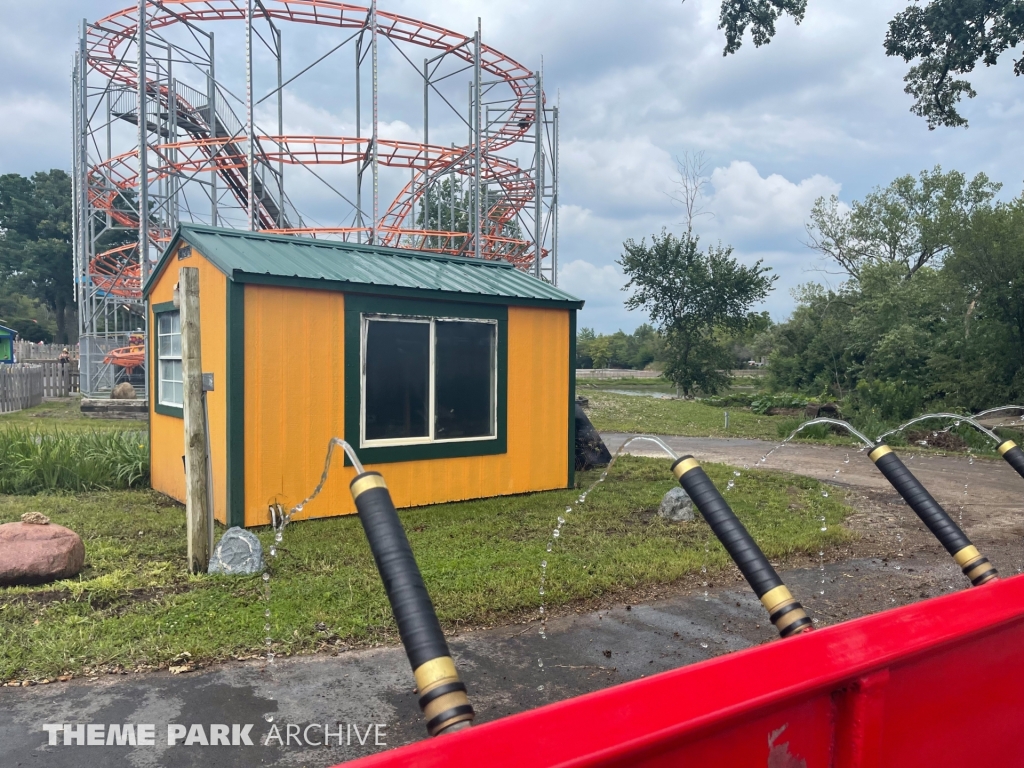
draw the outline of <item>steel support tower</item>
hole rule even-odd
[[[333,238],[485,259],[504,259],[541,279],[557,284],[558,109],[545,99],[542,71],[526,67],[482,42],[481,25],[469,36],[376,8],[319,0],[139,0],[138,4],[94,22],[83,21],[72,76],[75,273],[81,344],[81,388],[93,396],[126,379],[145,390],[146,321],[141,285],[180,221],[261,231]],[[350,71],[345,94],[322,102],[325,111],[354,114],[352,135],[298,135],[286,132],[288,91],[307,80],[336,83],[340,67]],[[422,142],[388,136],[381,99],[383,54],[415,72],[422,85]],[[289,24],[315,25],[328,30],[329,47],[285,73],[284,31]],[[332,220],[314,220],[306,208],[311,184],[331,200]],[[245,54],[218,59],[216,41],[222,49]],[[343,176],[329,166],[347,166],[353,171]]]

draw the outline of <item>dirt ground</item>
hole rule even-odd
[[[807,476],[829,484],[845,492],[849,504],[856,510],[845,523],[857,536],[849,545],[826,553],[826,562],[839,563],[850,559],[875,558],[898,565],[900,560],[913,560],[937,566],[953,562],[867,457],[859,448],[809,444],[789,444],[772,452],[761,468]],[[907,466],[1003,575],[1019,574],[1024,564],[1024,480],[1007,464],[998,458],[976,458],[902,449],[897,451]],[[740,469],[753,466],[778,444],[755,440],[661,437],[678,454],[690,453],[700,460],[730,464]],[[963,579],[950,564],[948,578],[944,568],[923,570],[919,567],[902,574],[932,579],[933,586],[949,589],[951,577],[960,589]],[[626,452],[649,456],[666,455],[650,442],[635,441],[626,448]],[[616,432],[602,435],[613,455],[630,436]],[[783,566],[801,565],[796,561]]]

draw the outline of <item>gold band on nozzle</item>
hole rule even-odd
[[[892,452],[892,449],[888,446],[883,444],[878,446],[869,453],[869,457],[873,462],[877,462],[882,457]]]
[[[997,447],[997,450],[1001,456],[1005,456],[1006,453],[1018,445],[1012,440],[1008,440],[1003,443]]]
[[[974,545],[968,545],[953,555],[955,561],[975,587],[998,578],[998,573],[992,564],[979,551]]]
[[[788,632],[793,625],[808,618],[806,612],[785,585],[779,585],[762,595],[760,600],[767,611],[772,622],[783,637],[787,636]],[[808,629],[812,626],[806,621]]]
[[[352,482],[350,486],[351,494],[354,500],[363,493],[374,488],[385,488],[387,487],[383,477],[378,472],[367,472],[356,477]]]
[[[696,459],[691,456],[686,456],[681,458],[672,466],[672,470],[677,480],[681,479],[684,474],[700,466]]]
[[[468,699],[465,686],[460,682],[452,657],[445,656],[433,659],[419,666],[414,672],[420,699],[420,705],[428,724],[430,735],[436,735],[458,723],[473,721],[474,713]]]
[[[772,589],[760,597],[760,600],[767,611],[771,614],[786,603],[794,600],[793,596],[785,585],[781,585]]]
[[[966,567],[968,564],[981,557],[979,550],[973,545],[969,545],[960,550],[953,555],[955,562],[962,568]]]

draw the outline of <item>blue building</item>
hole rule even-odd
[[[0,364],[10,364],[15,362],[14,357],[14,341],[17,335],[15,330],[0,325]]]

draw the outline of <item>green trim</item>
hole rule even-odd
[[[152,393],[153,411],[158,414],[176,418],[183,419],[183,407],[165,405],[159,402],[160,395],[158,373],[159,369],[158,344],[159,334],[155,332],[150,332],[150,359],[154,364],[150,366],[151,382],[150,392]],[[160,314],[175,311],[179,311],[173,302],[163,302],[150,305],[154,321],[151,327],[157,328],[156,316]]]
[[[226,358],[227,377],[225,399],[227,405],[226,422],[226,446],[227,472],[226,489],[227,509],[226,518],[228,527],[244,527],[245,521],[245,299],[245,285],[228,280],[227,285],[226,308]]]
[[[569,390],[568,425],[568,487],[573,488],[575,484],[575,451],[576,437],[575,422],[576,378],[575,374],[576,362],[576,312],[572,309],[569,313],[569,368],[568,372]]]
[[[174,234],[155,265],[151,271],[143,287],[143,297],[147,298],[155,285],[166,264],[181,238],[181,230],[180,227]]]
[[[183,239],[194,247],[194,244],[190,243],[186,237],[187,231],[181,224],[174,234],[151,271],[143,287],[143,296],[147,297],[155,284],[172,255],[176,253],[177,247]],[[226,275],[228,274],[222,265],[214,262],[210,259],[206,259]]]
[[[508,354],[508,326],[506,306],[430,301],[420,301],[345,294],[345,440],[355,447],[361,462],[368,464],[503,454],[507,452]],[[497,378],[497,437],[491,440],[366,448],[360,448],[361,388],[360,362],[361,348],[360,316],[364,313],[371,313],[449,318],[493,319],[498,321]]]
[[[567,309],[582,309],[583,301],[567,301],[489,294],[479,294],[456,291],[443,291],[432,289],[416,288],[299,277],[249,273],[236,270],[230,276],[231,280],[239,283],[303,288],[338,292],[420,300],[508,306],[528,306]]]

